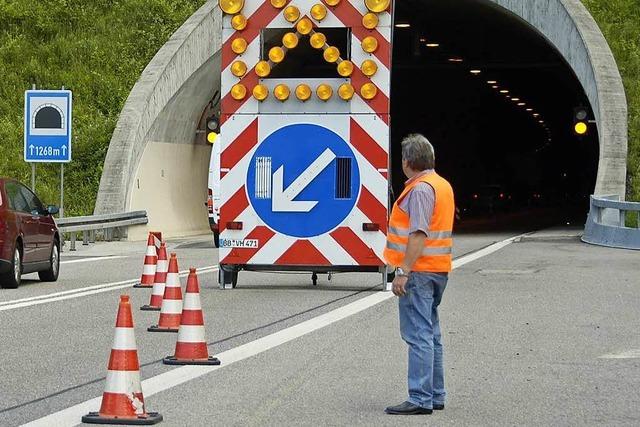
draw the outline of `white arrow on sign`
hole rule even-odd
[[[294,201],[295,198],[337,157],[330,149],[326,149],[288,188],[284,190],[284,166],[282,166],[273,174],[273,185],[272,212],[309,212],[320,202],[316,201]]]

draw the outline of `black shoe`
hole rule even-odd
[[[428,409],[420,407],[409,402],[405,400],[405,402],[399,405],[389,407],[385,409],[385,413],[393,415],[409,415],[428,414],[432,414],[432,409]]]
[[[445,405],[443,404],[433,404],[433,410],[443,410],[445,409]]]

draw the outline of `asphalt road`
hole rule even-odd
[[[163,413],[166,425],[414,425],[638,425],[640,421],[639,369],[640,325],[640,253],[587,246],[575,240],[526,239],[460,267],[452,273],[441,311],[445,334],[446,368],[449,397],[446,410],[426,417],[400,418],[384,415],[384,407],[405,399],[406,349],[399,337],[396,298],[390,298],[336,322],[232,363],[234,351],[323,318],[380,295],[378,274],[335,274],[331,282],[321,275],[319,287],[311,287],[309,275],[242,273],[237,290],[217,290],[215,270],[201,275],[202,299],[211,354],[221,355],[222,368],[146,397],[147,409]],[[134,308],[148,302],[150,291],[130,289],[130,283],[139,277],[144,244],[94,245],[75,254],[64,253],[63,261],[86,261],[63,264],[60,282],[52,284],[29,282],[17,290],[0,290],[0,361],[0,426],[20,425],[102,395],[119,294],[130,293]],[[157,320],[157,313],[134,310],[142,379],[154,379],[173,370],[158,361],[173,352],[176,334],[150,334],[145,328]],[[180,269],[215,266],[217,254],[207,240],[171,242],[170,249],[178,253]],[[457,258],[510,236],[506,234],[463,235],[456,239]],[[85,295],[85,287],[115,283],[121,287]],[[55,300],[46,296],[55,293],[69,299]],[[122,257],[95,260],[99,256]]]

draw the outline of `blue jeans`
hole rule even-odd
[[[446,395],[444,382],[443,353],[438,308],[448,281],[448,275],[431,273],[412,272],[405,287],[406,295],[399,298],[399,313],[401,334],[402,338],[408,345],[408,380],[409,402],[424,408],[431,409],[434,404],[444,404]]]

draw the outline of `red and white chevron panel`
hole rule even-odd
[[[323,28],[347,27],[351,29],[351,60],[356,68],[349,80],[357,92],[351,101],[337,100],[325,103],[302,103],[293,96],[288,102],[296,107],[287,114],[261,114],[263,106],[251,96],[252,88],[271,79],[259,79],[253,69],[261,57],[261,31],[266,28],[294,28],[295,24],[286,21],[281,10],[273,7],[270,1],[246,0],[241,14],[247,17],[248,26],[240,32],[231,27],[231,16],[225,14],[223,23],[222,76],[222,125],[219,139],[221,146],[221,182],[220,239],[258,240],[258,248],[220,248],[221,264],[245,265],[312,266],[384,266],[382,254],[386,240],[386,226],[388,217],[389,111],[391,52],[391,15],[388,11],[378,14],[379,24],[376,29],[368,30],[362,26],[362,16],[368,12],[363,0],[343,0],[333,7],[320,0],[292,0],[287,3],[299,8],[302,17],[311,17],[310,10],[315,4],[323,3],[328,11],[326,18],[319,22],[312,19],[315,29],[321,32]],[[359,171],[361,184],[356,204],[351,213],[334,229],[322,235],[303,239],[286,235],[273,230],[262,221],[250,203],[246,185],[248,169],[257,148],[269,135],[286,126],[303,123],[318,125],[330,130],[346,141],[355,155]],[[375,60],[379,71],[371,78],[364,75],[358,67],[366,59]],[[361,40],[368,36],[375,36],[380,47],[372,54],[362,51]],[[360,87],[371,82],[377,86],[379,92],[372,100],[366,100],[360,96]],[[248,73],[240,79],[231,73],[231,65],[236,59],[247,63]],[[230,46],[236,37],[243,37],[249,44],[243,55],[235,55]],[[232,86],[240,82],[247,88],[248,96],[240,101],[233,99],[230,93]],[[374,223],[380,225],[380,231],[363,231],[363,223]],[[242,230],[227,228],[228,222],[242,222]],[[337,111],[330,110],[337,102],[347,106]],[[326,105],[327,111],[318,111],[318,105]],[[337,85],[333,96],[337,98]]]

